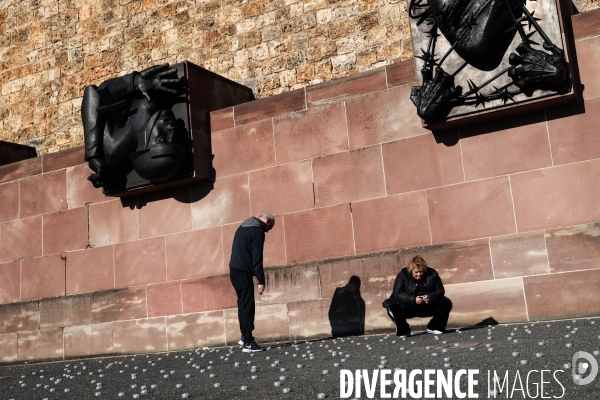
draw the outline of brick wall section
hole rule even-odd
[[[52,0],[11,2],[6,0],[0,9],[0,139],[33,146],[43,155],[83,144],[83,137],[79,114],[84,87],[118,75],[161,63],[173,63],[188,60],[226,77],[251,87],[258,99],[379,68],[384,65],[413,58],[406,1],[392,0],[218,0],[72,1]],[[598,0],[576,0],[580,12],[598,8]]]
[[[600,37],[591,25],[579,26],[575,17],[580,75],[585,88],[580,102],[515,118],[433,135],[421,128],[407,95],[414,77],[407,73],[409,62],[394,64],[362,75],[291,92],[212,113],[216,182],[183,187],[167,192],[124,199],[105,198],[85,180],[88,171],[79,148],[0,167],[0,197],[3,206],[0,227],[0,362],[84,355],[166,350],[237,342],[234,294],[227,275],[232,237],[239,223],[250,215],[269,210],[277,215],[277,225],[266,237],[267,292],[257,298],[258,338],[282,339],[332,335],[332,302],[336,288],[346,285],[352,276],[359,277],[366,311],[364,324],[367,332],[388,331],[392,325],[379,304],[389,295],[396,272],[413,254],[421,253],[440,274],[455,305],[449,322],[454,326],[474,324],[491,317],[501,322],[596,315],[600,309],[597,299],[600,249],[597,200],[599,196],[600,144],[598,137],[600,87],[595,85],[600,63]]]
[[[35,146],[40,155],[80,145],[83,139],[79,113],[84,87],[118,75],[162,63],[174,63],[187,60],[252,88],[256,96],[261,98],[370,70],[413,57],[405,2],[395,0],[261,0],[239,1],[202,0],[88,1],[29,0],[24,2],[2,2],[0,20],[0,139]]]

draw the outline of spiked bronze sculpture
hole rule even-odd
[[[469,107],[464,113],[473,112],[480,106],[485,107],[487,103],[500,101],[503,105],[521,95],[530,96],[537,90],[558,93],[570,90],[567,64],[563,50],[554,43],[538,23],[540,19],[527,9],[524,0],[409,0],[409,15],[426,39],[427,45],[416,58],[421,60],[421,84],[412,88],[411,99],[417,109],[418,115],[427,123],[442,121],[458,106]],[[463,94],[463,88],[455,83],[456,77],[468,66],[467,78],[461,81],[469,87]],[[435,48],[441,34],[449,44],[444,53]],[[478,76],[486,78],[480,83],[475,83],[471,73],[475,70],[482,72]],[[543,39],[542,49],[536,47],[540,45],[531,39],[535,33]],[[454,67],[443,64],[454,52]],[[489,85],[494,90],[481,91]],[[520,40],[518,46],[514,47],[515,40]],[[448,72],[449,67],[455,72]]]

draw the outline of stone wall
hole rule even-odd
[[[253,88],[257,99],[378,68],[384,65],[411,58],[412,52],[405,0],[208,0],[121,0],[0,0],[0,140],[33,146],[42,154],[82,145],[82,131],[79,114],[83,88],[109,78],[160,63],[187,60]],[[577,0],[581,11],[596,8],[599,0]]]
[[[278,218],[274,229],[267,236],[265,255],[267,292],[258,298],[256,335],[263,341],[327,336],[350,328],[335,319],[335,289],[345,286],[353,275],[361,280],[365,332],[392,331],[392,324],[379,304],[389,295],[396,272],[417,252],[439,271],[454,304],[451,326],[472,325],[492,317],[499,323],[597,315],[600,311],[600,247],[598,199],[600,195],[600,83],[596,78],[600,70],[599,12],[574,18],[576,44],[584,96],[578,103],[433,135],[422,127],[408,96],[415,77],[411,61],[393,64],[367,72],[221,110],[211,113],[212,147],[217,180],[124,199],[106,198],[85,179],[90,172],[78,147],[0,167],[0,362],[100,354],[167,350],[233,343],[238,339],[235,296],[227,275],[232,239],[239,222],[251,215],[270,210]]]

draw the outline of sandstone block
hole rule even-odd
[[[13,362],[17,360],[17,333],[10,333],[8,334],[0,334],[0,362]]]
[[[332,328],[328,316],[331,303],[331,299],[324,299],[322,300],[317,300],[288,303],[289,326],[291,339],[324,338],[332,336]]]
[[[204,346],[221,346],[225,345],[225,334],[223,314],[222,310],[171,316],[166,317],[168,347],[169,351],[196,348]]]
[[[165,237],[157,237],[138,241],[116,244],[114,248],[115,272],[115,287],[125,287],[153,283],[164,282],[166,278]]]
[[[23,260],[21,262],[21,299],[26,300],[50,297],[61,296],[65,294],[65,262],[58,253],[53,255]]]
[[[147,316],[146,293],[145,288],[130,288],[126,289],[120,289],[104,292],[96,292],[91,295],[91,312],[93,324],[116,321],[143,318]]]
[[[3,324],[1,333],[10,333],[22,331],[31,331],[39,329],[40,317],[38,302],[29,302],[27,303],[17,303],[0,307],[0,315],[2,316]]]
[[[105,246],[86,249],[67,253],[66,268],[66,294],[72,294],[110,289],[114,288],[114,261],[113,246]]]
[[[100,324],[77,326],[68,327],[64,328],[64,347],[65,357],[88,356],[106,354],[110,354],[114,352],[113,343],[113,323]]]
[[[117,353],[154,352],[167,351],[166,325],[164,317],[158,317],[127,321],[113,322],[113,349]]]
[[[352,285],[356,286],[360,293],[371,293],[386,292],[391,293],[396,275],[398,272],[398,255],[395,253],[385,253],[357,258],[336,260],[329,262],[319,263],[318,267],[319,271],[321,292],[323,298],[332,298],[337,289],[342,289],[348,285]]]
[[[52,214],[47,214],[43,216],[43,246],[44,254],[54,254],[72,250],[86,249],[88,242],[88,211],[86,206],[78,208],[72,209]]]
[[[545,240],[543,232],[533,232],[523,234],[503,236],[490,239],[490,247],[493,265],[495,279],[532,275],[545,274],[550,272],[548,261],[549,255],[546,246],[547,240]]]
[[[39,305],[40,313],[40,329],[47,329],[72,326],[77,325],[88,325],[91,321],[91,314],[90,295],[78,295],[40,301]]]
[[[296,266],[276,268],[272,268],[265,270],[265,278],[266,288],[262,295],[255,294],[256,303],[263,303],[267,304],[274,303],[281,303],[305,300],[315,299],[320,297],[319,288],[319,279],[317,267],[313,264],[305,264]]]
[[[86,163],[79,165],[67,168],[66,174],[67,192],[67,203],[69,208],[73,208],[82,207],[89,203],[96,203],[106,201],[110,199],[103,195],[101,189],[95,188],[87,178],[93,172]],[[61,152],[52,154],[61,154]]]
[[[183,281],[181,286],[183,305],[183,312],[187,313],[208,311],[234,307],[237,303],[237,297],[234,289],[228,276],[219,276],[217,277]]]
[[[18,360],[46,360],[59,359],[63,358],[63,330],[59,328],[52,329],[17,333],[18,347]]]
[[[0,264],[0,304],[15,302],[20,301],[20,262],[14,262],[10,263]]]
[[[30,217],[36,215],[55,212],[67,209],[66,182],[66,173],[65,169],[45,174],[33,176],[22,180],[20,183],[20,214],[21,218]]]
[[[600,229],[600,225],[596,223],[593,224],[583,225],[567,228],[550,230],[545,232],[545,241],[548,251],[547,255],[550,262],[550,272],[562,272],[579,270],[594,269],[599,267],[597,261],[600,256],[598,244]]]
[[[255,329],[252,334],[259,339],[256,339],[261,342],[268,342],[286,340],[290,339],[288,323],[288,315],[287,304],[261,304],[256,307]],[[240,332],[237,308],[232,309],[223,309],[226,335],[228,345],[236,345],[240,338]]]
[[[425,259],[428,265],[436,270],[440,276],[444,285],[458,283],[462,283],[483,280],[489,280],[494,278],[490,257],[490,252],[487,238],[482,240],[477,240],[421,247],[403,250],[399,252],[400,258],[400,268],[406,268],[410,260],[413,256],[420,255]]]
[[[16,220],[0,224],[0,262],[4,262],[15,261],[24,258],[38,257],[42,255],[42,216],[38,216],[29,218]]]
[[[148,316],[153,317],[177,314],[182,313],[180,282],[173,283],[158,285],[152,285],[147,287],[147,298]]]
[[[4,222],[17,219],[19,218],[19,181],[0,184],[0,202],[3,206],[0,210],[0,222]]]

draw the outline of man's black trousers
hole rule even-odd
[[[427,329],[444,331],[446,327],[452,307],[452,302],[445,296],[436,301],[421,305],[413,304],[409,305],[403,304],[398,304],[388,307],[389,312],[393,315],[393,319],[397,327],[397,332],[400,334],[410,333],[410,327],[406,321],[406,319],[417,317],[433,317],[427,325]]]
[[[232,268],[230,268],[230,278],[237,295],[238,317],[241,333],[245,343],[249,342],[253,340],[252,333],[254,329],[255,309],[254,288],[253,275],[243,271]]]

